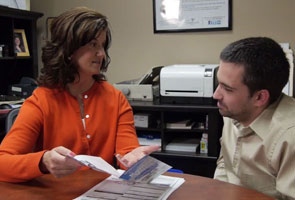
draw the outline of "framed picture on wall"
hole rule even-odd
[[[232,0],[190,0],[153,0],[153,11],[154,33],[184,32],[211,31],[232,30]]]
[[[14,51],[17,56],[30,56],[28,45],[24,29],[14,29]]]

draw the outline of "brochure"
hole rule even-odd
[[[154,179],[156,177],[165,172],[171,168],[172,167],[150,156],[149,155],[145,156],[136,163],[129,168],[122,174],[119,173],[115,168],[100,157],[85,155],[77,155],[73,157],[68,156],[68,158],[74,159],[75,160],[81,164],[81,165],[89,167],[95,170],[104,172],[112,175],[118,178],[131,182],[136,182],[147,183]]]

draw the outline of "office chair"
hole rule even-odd
[[[19,112],[20,108],[14,108],[8,112],[6,117],[5,126],[5,130],[6,134],[8,133],[14,122]]]

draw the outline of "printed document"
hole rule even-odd
[[[173,177],[161,175],[154,179],[149,183],[145,183],[128,181],[120,179],[112,175],[89,190],[87,192],[76,198],[73,200],[82,200],[105,199],[110,199],[114,200],[116,199],[120,200],[135,199],[160,200],[164,200],[168,198],[170,194],[178,188],[183,184],[185,180],[183,178]],[[122,170],[118,170],[119,174],[124,172]]]
[[[119,178],[132,182],[136,182],[147,183],[154,179],[156,177],[165,172],[171,168],[172,167],[150,156],[145,156],[136,163],[133,165],[121,175],[114,167],[101,158],[100,157],[84,155],[77,155],[73,157],[69,157],[67,158],[73,159],[80,163],[81,165],[89,167],[97,171],[101,171],[112,175]]]

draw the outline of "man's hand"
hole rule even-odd
[[[120,155],[116,155],[117,159],[126,167],[128,168],[132,166],[135,163],[146,155],[147,155],[153,152],[158,150],[159,148],[159,146],[153,145],[149,146],[142,146],[135,149],[124,156],[122,158]]]
[[[39,165],[41,172],[46,173],[46,172],[50,172],[52,174],[56,177],[62,177],[71,174],[78,169],[81,165],[73,159],[67,158],[67,156],[75,156],[75,154],[70,150],[64,147],[60,146],[49,151],[45,152],[41,160]]]

